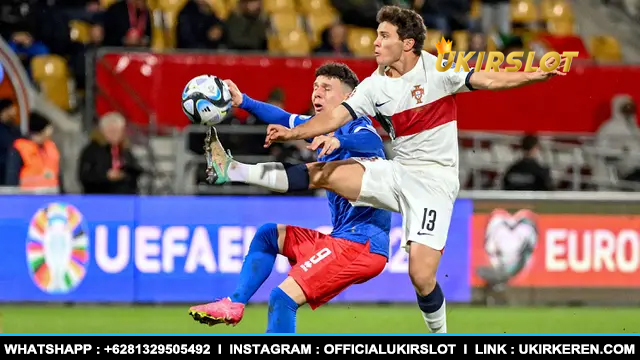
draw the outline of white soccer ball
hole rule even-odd
[[[190,80],[186,85],[182,94],[182,109],[192,123],[208,126],[220,124],[228,113],[232,105],[230,92],[227,84],[219,78],[213,75],[200,75]]]

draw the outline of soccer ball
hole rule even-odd
[[[232,105],[230,92],[228,86],[219,78],[212,75],[200,75],[190,80],[186,85],[182,94],[182,109],[192,123],[208,126],[216,125],[224,119]]]

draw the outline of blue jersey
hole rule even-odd
[[[367,207],[353,207],[348,200],[332,192],[327,191],[328,200],[333,228],[331,236],[348,240],[363,244],[369,241],[370,245],[370,251],[384,256],[388,258],[390,243],[389,235],[392,215],[390,211]],[[331,154],[322,157],[317,160],[323,162],[347,159],[353,157],[376,157],[385,158],[382,141],[374,128],[369,118],[363,117],[352,121],[335,131],[333,135],[340,140],[342,146]],[[254,100],[245,95],[241,107],[245,109],[264,122],[294,127],[308,120],[310,116],[291,114],[275,106]]]

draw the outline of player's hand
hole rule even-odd
[[[267,148],[276,142],[283,142],[291,140],[295,140],[292,135],[293,135],[290,129],[282,125],[270,124],[267,128],[267,133],[266,135],[264,147]]]
[[[242,104],[243,100],[243,96],[236,84],[231,80],[228,79],[223,81],[227,84],[229,88],[232,100],[232,106],[234,107],[238,107]]]
[[[559,64],[554,71],[546,72],[539,67],[535,72],[531,73],[534,81],[545,81],[555,76],[564,76],[568,74],[562,71],[566,63],[566,59],[561,59]],[[546,67],[552,67],[555,63],[556,60],[550,56],[545,62]]]
[[[306,148],[314,151],[318,149],[318,148],[322,148],[321,152],[319,153],[318,158],[332,153],[336,150],[340,148],[340,142],[338,138],[332,136],[322,135],[323,136],[318,136],[314,138],[311,144]]]

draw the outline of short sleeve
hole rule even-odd
[[[375,100],[373,97],[373,87],[372,83],[375,81],[370,77],[362,81],[353,91],[349,98],[342,103],[347,109],[351,115],[353,120],[363,116],[375,116]]]
[[[453,95],[453,94],[466,92],[474,90],[470,83],[470,78],[474,71],[474,68],[470,68],[470,71],[466,71],[461,67],[459,71],[455,71],[456,64],[454,62],[450,69],[444,72],[444,83],[445,89],[447,93]]]

